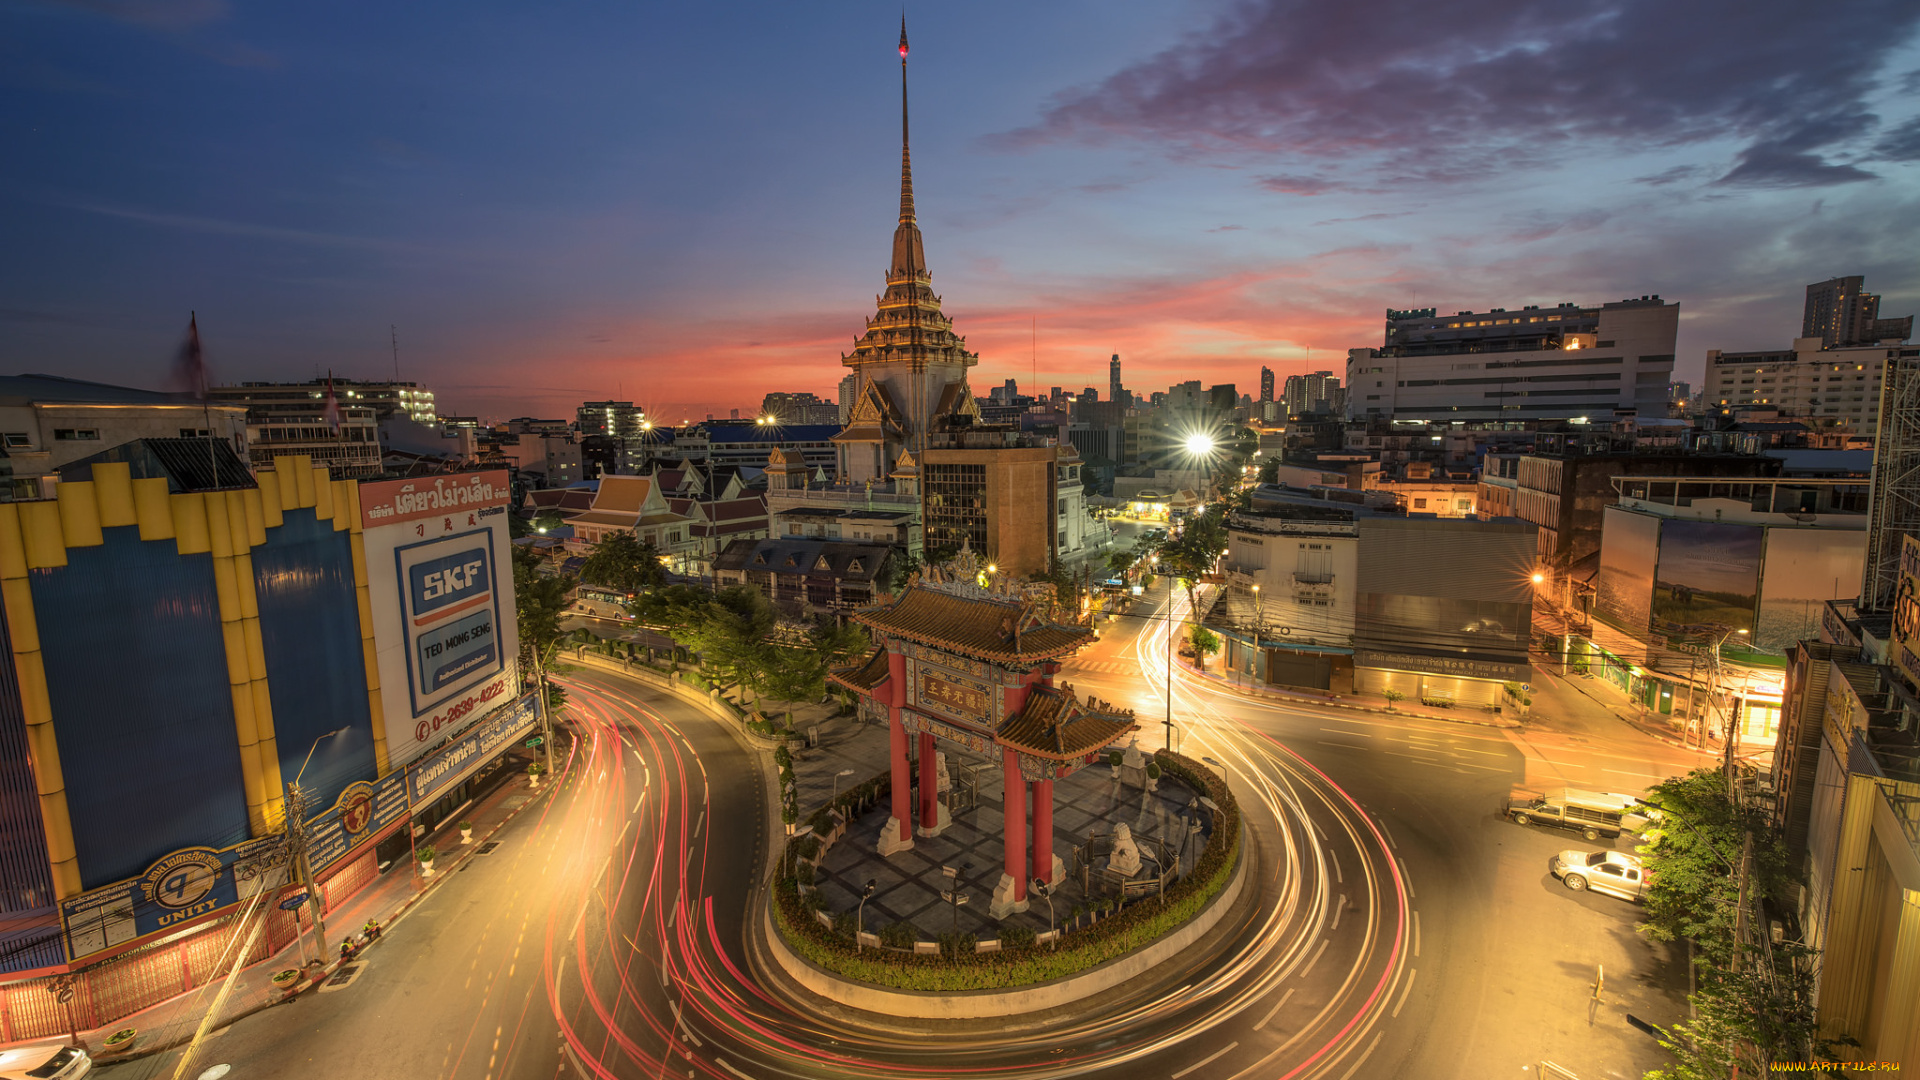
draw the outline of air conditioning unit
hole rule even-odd
[[[1774,945],[1779,945],[1783,943],[1785,939],[1785,933],[1783,923],[1779,920],[1770,920],[1770,942]]]

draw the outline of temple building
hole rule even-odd
[[[911,173],[905,66],[907,47],[904,24],[900,47],[902,62],[902,153],[899,216],[878,310],[841,360],[856,380],[845,428],[835,437],[837,477],[829,486],[770,475],[769,506],[776,537],[786,532],[786,512],[838,507],[912,511],[915,521],[913,555],[920,546],[952,552],[965,542],[1000,568],[1019,575],[1045,570],[1064,551],[1085,542],[1078,455],[1069,444],[984,421],[968,382],[968,370],[978,363],[935,294],[916,215]]]
[[[1053,850],[1054,781],[1101,760],[1108,747],[1137,729],[1132,713],[1076,696],[1071,686],[1052,684],[1062,660],[1094,640],[1093,630],[1055,614],[1051,585],[1021,588],[1004,575],[991,575],[966,545],[955,559],[916,577],[895,597],[851,614],[869,629],[880,646],[862,663],[832,672],[830,680],[864,699],[863,710],[884,710],[890,733],[891,815],[879,835],[877,850],[887,856],[913,847],[916,823],[920,836],[938,836],[951,822],[941,800],[949,750],[973,759],[997,760],[1004,771],[1004,871],[993,893],[991,913],[995,919],[1027,908],[1029,881],[1057,884],[1065,877],[1064,863]]]

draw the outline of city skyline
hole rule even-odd
[[[8,224],[0,346],[13,368],[158,388],[191,309],[199,311],[216,380],[391,376],[389,325],[398,325],[400,377],[435,386],[447,414],[560,415],[583,399],[632,399],[671,422],[750,406],[769,390],[829,395],[882,277],[896,181],[891,49],[896,14],[877,6],[820,14],[770,8],[705,12],[583,17],[558,27],[504,13],[448,21],[422,9],[374,26],[372,8],[313,15],[240,11],[210,0],[22,5],[3,15],[22,47],[1,96],[19,154],[0,170]],[[1660,294],[1682,305],[1677,378],[1698,383],[1706,349],[1784,348],[1796,334],[1806,284],[1861,273],[1892,316],[1920,309],[1920,271],[1911,266],[1920,118],[1902,98],[1916,78],[1915,12],[1892,4],[1687,15],[1689,22],[1484,5],[1441,13],[1370,6],[1328,16],[1273,2],[1237,10],[985,11],[912,13],[919,204],[936,291],[981,360],[976,390],[1013,378],[1026,390],[1106,384],[1101,367],[1118,351],[1131,387],[1150,391],[1194,377],[1251,391],[1264,365],[1279,377],[1344,366],[1346,348],[1378,345],[1385,308],[1475,309]],[[1360,24],[1384,19],[1407,44],[1383,48]],[[1815,34],[1856,43],[1844,53],[1799,48]],[[714,77],[722,54],[741,76]]]

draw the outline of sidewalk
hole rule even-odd
[[[432,879],[422,878],[410,855],[396,859],[380,877],[324,917],[328,939],[324,944],[325,966],[296,981],[291,992],[272,983],[272,976],[281,970],[301,967],[314,953],[312,926],[278,953],[241,970],[213,1031],[273,1005],[291,1002],[323,985],[343,967],[337,954],[340,940],[358,933],[369,918],[382,925],[382,940],[361,948],[355,963],[375,954],[385,938],[415,905],[472,859],[484,843],[521,812],[558,788],[567,778],[565,773],[543,780],[539,791],[530,790],[525,780],[511,777],[471,806],[463,816],[474,824],[472,844],[462,845],[456,819],[416,841],[418,845],[432,844],[438,854]],[[220,979],[101,1027],[79,1032],[83,1042],[94,1055],[98,1067],[164,1052],[190,1041],[219,990]],[[102,1056],[99,1049],[111,1033],[129,1027],[142,1033],[130,1051]],[[44,1045],[53,1040],[39,1039],[12,1045]]]
[[[1403,702],[1389,707],[1385,704],[1374,704],[1358,695],[1339,695],[1296,688],[1288,689],[1257,686],[1233,679],[1214,669],[1195,671],[1189,662],[1182,660],[1179,667],[1186,673],[1206,680],[1220,688],[1246,697],[1290,704],[1306,704],[1461,724],[1497,728],[1519,728],[1525,724],[1522,718],[1512,715],[1505,709],[1497,716],[1480,706],[1464,706],[1454,709],[1433,708],[1428,706]]]

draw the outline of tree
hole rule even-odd
[[[580,577],[582,581],[633,595],[665,583],[665,572],[660,561],[660,554],[652,543],[641,540],[631,532],[615,532],[600,540],[581,566]]]
[[[1704,767],[1651,787],[1645,801],[1661,811],[1663,822],[1648,831],[1649,842],[1641,847],[1651,876],[1641,930],[1656,941],[1687,939],[1694,941],[1700,961],[1715,967],[1730,967],[1734,952],[1733,930],[1740,886],[1734,870],[1741,862],[1749,832],[1755,838],[1749,892],[1757,900],[1776,895],[1787,877],[1786,856],[1755,811],[1738,809],[1729,795],[1722,770]]]
[[[546,534],[564,525],[564,520],[557,512],[550,510],[541,510],[530,518],[524,517],[516,513],[509,516],[509,526],[510,536],[517,539],[525,536]]]
[[[1196,668],[1204,668],[1205,658],[1219,651],[1221,647],[1221,641],[1218,635],[1195,622],[1189,628],[1189,640],[1195,654]]]
[[[830,617],[821,617],[811,626],[804,644],[797,647],[767,643],[760,654],[752,684],[755,692],[776,700],[799,702],[820,699],[826,692],[825,677],[831,668],[862,657],[871,649],[871,641],[863,628],[856,624],[839,624]]]
[[[568,606],[576,580],[569,576],[542,572],[542,561],[538,555],[521,545],[512,549],[517,629],[524,660],[535,665],[544,686],[548,716],[556,716],[566,705],[566,690],[545,679],[547,675],[571,670],[557,663],[558,652],[567,633],[559,623]]]
[[[1186,522],[1179,535],[1161,543],[1158,552],[1159,559],[1168,570],[1180,578],[1189,598],[1190,610],[1198,617],[1195,587],[1201,577],[1212,573],[1227,543],[1223,508],[1209,507],[1207,511],[1191,518]]]

